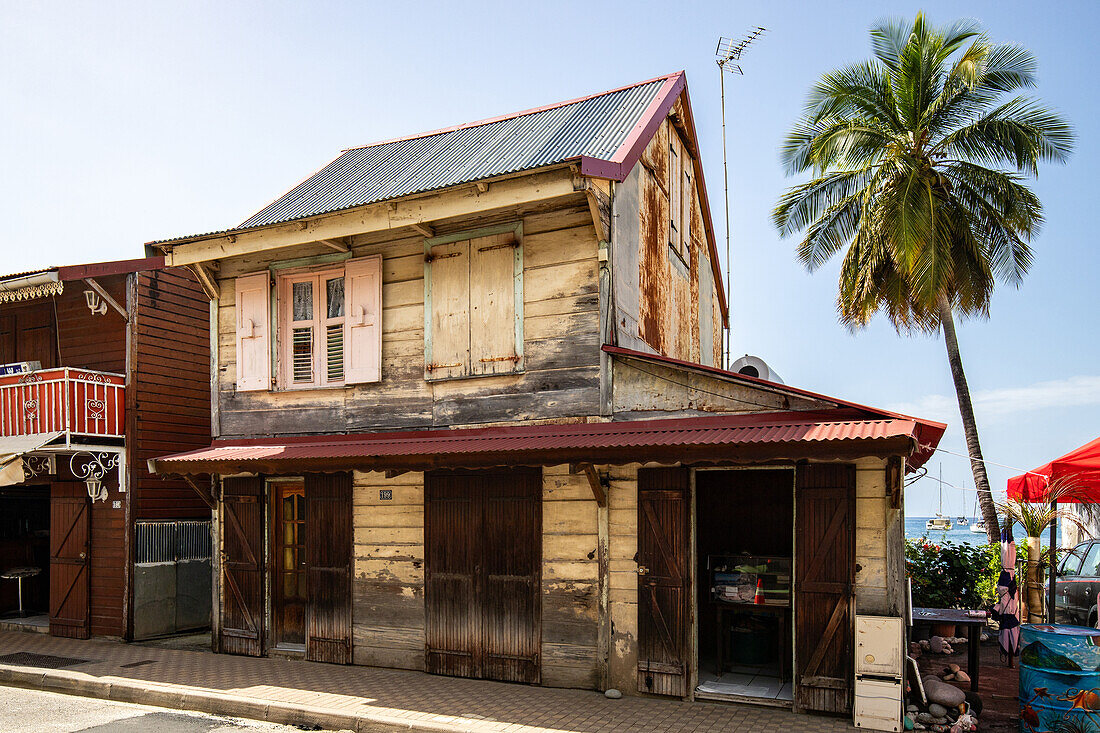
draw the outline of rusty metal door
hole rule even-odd
[[[689,545],[689,473],[685,468],[651,468],[638,471],[638,624],[639,640],[638,691],[683,697],[687,692],[689,611],[690,593],[688,565]]]
[[[855,467],[850,465],[811,465],[797,468],[796,516],[795,641],[795,704],[799,709],[844,714],[850,713],[852,702],[854,635],[852,612],[855,552]]]
[[[331,474],[309,474],[305,475],[306,517],[306,545],[308,552],[308,590],[306,652],[307,659],[349,665],[352,661],[352,477],[349,472]]]
[[[50,514],[50,589],[49,632],[54,636],[87,639],[90,633],[90,574],[89,565],[90,543],[90,512],[87,491],[84,482],[54,482],[51,487]]]
[[[428,473],[425,522],[427,634],[426,645],[426,670],[438,674],[531,683],[540,682],[541,614],[540,610],[541,550],[541,472],[537,469],[512,469],[505,471],[444,471]]]
[[[221,531],[222,537],[221,570],[222,598],[218,650],[227,653],[261,657],[264,651],[265,612],[264,595],[264,483],[262,477],[238,477],[223,479]]]

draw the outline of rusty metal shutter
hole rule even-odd
[[[263,656],[265,620],[264,601],[264,483],[262,477],[237,477],[223,479],[221,531],[222,537],[221,570],[221,620],[218,638],[218,651],[251,656]]]
[[[351,606],[352,546],[352,475],[347,472],[332,474],[305,474],[308,570],[308,590],[306,655],[309,660],[343,664],[352,663],[352,610]]]
[[[796,516],[795,643],[796,650],[795,703],[799,709],[844,714],[851,712],[853,675],[853,599],[855,536],[855,467],[850,465],[810,465],[797,468]]]
[[[689,474],[686,468],[649,468],[638,471],[638,608],[639,626],[638,691],[683,697],[687,691],[687,675],[689,615],[688,608],[689,599],[688,544]]]

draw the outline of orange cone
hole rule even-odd
[[[758,576],[758,580],[754,597],[754,604],[765,604],[764,585],[762,577]]]

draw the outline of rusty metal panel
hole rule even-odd
[[[308,597],[306,635],[306,655],[309,660],[343,664],[352,663],[352,475],[347,472],[328,474],[305,474],[308,570]]]

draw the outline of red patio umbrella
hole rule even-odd
[[[1045,465],[1025,474],[1010,478],[1007,485],[1008,499],[1020,501],[1043,501],[1047,483],[1051,480],[1062,478],[1072,478],[1082,491],[1082,498],[1087,497],[1094,501],[1100,501],[1100,437]],[[1078,500],[1065,498],[1061,501],[1074,502]]]

